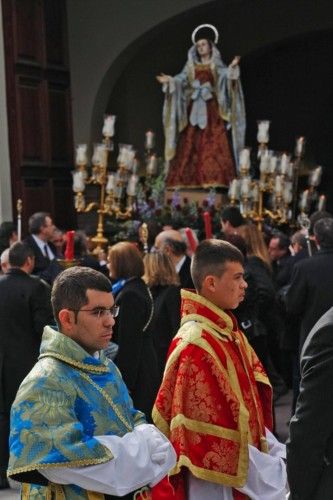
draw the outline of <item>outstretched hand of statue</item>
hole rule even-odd
[[[230,67],[234,67],[238,65],[240,61],[241,57],[239,56],[235,56],[230,65]]]
[[[169,83],[172,77],[168,75],[161,73],[161,74],[156,76],[157,81],[162,84],[164,84]]]

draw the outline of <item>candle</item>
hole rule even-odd
[[[64,257],[65,255],[65,260],[73,260],[74,258],[74,239],[75,231],[73,230],[71,230],[66,232],[66,247]]]
[[[87,164],[87,144],[78,144],[77,148],[76,149],[76,164],[79,165],[83,165]]]
[[[130,196],[135,196],[136,194],[136,189],[138,181],[138,176],[134,174],[132,174],[129,179],[127,187],[127,195]]]
[[[185,228],[185,233],[190,247],[192,252],[194,253],[196,249],[197,245],[197,243],[193,235],[193,231],[188,227]]]
[[[281,157],[280,164],[280,172],[282,175],[286,175],[288,171],[289,163],[290,158],[289,157],[286,153],[283,153]]]
[[[240,153],[240,160],[239,160],[241,171],[243,170],[245,174],[246,173],[247,173],[250,167],[250,149],[248,148],[244,148]]]
[[[260,143],[268,143],[269,141],[269,135],[268,130],[269,132],[270,121],[267,120],[257,121],[258,126],[257,141]]]
[[[290,182],[285,182],[284,184],[283,195],[283,199],[285,204],[289,204],[292,200],[292,183]]]
[[[108,179],[106,187],[106,191],[108,194],[113,191],[114,191],[115,185],[115,175],[113,174],[109,174],[108,177]]]
[[[303,137],[298,137],[296,140],[295,155],[298,157],[302,156],[304,153],[305,142],[305,138]]]
[[[155,135],[153,131],[152,130],[148,130],[145,135],[145,149],[150,150],[154,148],[155,142]]]
[[[320,195],[319,198],[317,209],[318,211],[322,211],[325,210],[326,203],[326,199],[325,195]]]
[[[259,200],[259,186],[258,182],[255,182],[252,189],[252,199],[254,203],[257,203]]]
[[[322,168],[321,166],[317,166],[314,170],[310,172],[309,181],[309,185],[315,187],[319,185],[321,180],[322,172]]]
[[[205,230],[205,235],[206,239],[211,239],[212,237],[212,233],[211,218],[209,212],[205,211],[203,214]]]
[[[259,167],[261,174],[265,174],[269,172],[270,166],[270,162],[271,152],[267,150],[261,155],[260,163],[260,167]]]
[[[276,169],[277,163],[277,157],[275,156],[271,156],[269,162],[269,171],[270,173],[274,173]]]
[[[310,191],[306,190],[302,193],[301,198],[300,205],[300,209],[303,211],[305,211],[306,210],[308,202],[308,196],[309,192]]]
[[[96,144],[94,144],[94,152],[92,157],[92,161],[93,165],[101,165],[105,161],[105,157],[106,149],[104,144],[100,143]]]
[[[77,193],[78,192],[83,192],[85,189],[84,176],[84,172],[82,171],[72,171],[73,183],[73,191]]]
[[[106,137],[113,137],[114,133],[114,126],[116,118],[116,116],[114,115],[105,115],[103,128],[102,130],[102,134]]]
[[[251,186],[251,179],[250,177],[246,177],[241,180],[241,195],[245,197],[246,199],[249,195]]]
[[[233,179],[231,182],[229,189],[229,193],[228,194],[230,199],[235,200],[233,199],[238,199],[239,182],[237,179]]]
[[[150,175],[155,175],[157,172],[157,159],[156,155],[152,154],[148,159],[146,170],[147,174]]]
[[[281,195],[282,189],[282,179],[281,175],[277,175],[275,179],[275,191],[277,195]]]

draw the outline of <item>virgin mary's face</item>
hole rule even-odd
[[[196,47],[198,54],[200,57],[210,55],[211,51],[210,45],[208,41],[209,40],[203,39],[196,41]]]

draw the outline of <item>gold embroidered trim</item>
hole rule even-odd
[[[140,498],[143,500],[150,500],[152,499],[151,490],[146,486],[140,489],[141,490],[136,491],[133,497],[133,500],[140,500]]]
[[[170,437],[170,430],[169,426],[167,422],[162,416],[160,412],[158,410],[156,406],[154,406],[152,412],[152,418],[154,423],[163,434],[168,438]]]
[[[88,374],[79,371],[79,375],[91,384],[96,389],[100,392],[110,405],[114,412],[118,418],[129,432],[133,430],[124,417],[123,417],[114,403],[112,399],[107,392],[103,389],[90,378]]]
[[[21,467],[14,469],[8,470],[8,476],[10,477],[15,475],[21,473],[29,472],[35,470],[41,470],[50,468],[65,467],[79,467],[84,466],[95,465],[107,462],[113,458],[112,454],[106,447],[105,450],[107,456],[105,457],[93,459],[86,459],[67,462],[54,463],[46,464],[47,463],[30,464],[27,466]]]
[[[88,500],[103,500],[105,499],[105,495],[102,493],[95,492],[91,491],[86,491],[88,498]]]
[[[181,295],[182,299],[187,299],[192,300],[206,307],[212,311],[220,317],[226,324],[226,329],[220,331],[230,330],[230,333],[233,329],[233,322],[230,316],[221,309],[207,299],[200,295],[184,289],[181,289]],[[182,317],[182,324],[187,316]],[[204,318],[205,322],[207,319],[205,316]]]
[[[189,418],[182,414],[178,414],[172,420],[170,424],[170,429],[171,431],[178,427],[178,426],[183,425],[188,429],[192,431],[224,438],[238,443],[240,442],[240,432],[236,430],[225,428],[221,426],[204,422],[194,420]]]
[[[55,353],[51,352],[47,352],[41,355],[40,354],[39,359],[47,357],[51,357],[57,359],[66,363],[70,365],[84,370],[91,371],[99,373],[105,373],[109,371],[108,367],[104,366],[96,366],[87,364],[72,360],[72,359],[62,355]]]
[[[231,333],[227,327],[223,329],[217,325],[212,321],[208,319],[204,318],[199,314],[190,314],[185,316],[184,317],[184,322],[182,319],[182,326],[186,324],[186,323],[190,321],[194,321],[200,324],[203,330],[209,330],[214,336],[219,338],[220,339],[221,339],[221,335],[230,339],[232,338]]]
[[[247,467],[242,466],[238,472],[236,477],[228,474],[216,471],[205,469],[194,465],[188,457],[181,455],[178,460],[177,464],[173,470],[168,475],[174,475],[179,473],[182,466],[187,467],[195,477],[201,479],[219,484],[230,487],[241,487],[245,484],[247,477]]]

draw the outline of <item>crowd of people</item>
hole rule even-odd
[[[7,475],[23,483],[23,498],[89,499],[94,491],[98,498],[176,499],[279,500],[286,498],[289,483],[291,500],[326,500],[333,496],[331,411],[329,385],[333,301],[333,216],[325,211],[311,215],[309,234],[300,229],[290,235],[264,226],[263,231],[243,218],[237,207],[229,206],[221,212],[221,234],[189,248],[184,229],[169,227],[159,228],[147,254],[143,254],[139,231],[137,243],[125,241],[111,246],[106,256],[93,256],[89,239],[84,231],[76,231],[74,248],[75,266],[64,271],[59,262],[65,252],[65,233],[54,226],[51,214],[39,211],[29,218],[29,236],[18,242],[15,224],[4,221],[0,227],[1,257],[0,300],[0,488],[8,487]],[[293,392],[289,438],[287,444],[287,472],[285,446],[278,441],[274,420],[274,404],[291,388]]]

